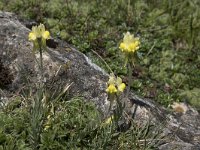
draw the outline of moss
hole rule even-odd
[[[187,101],[192,105],[195,106],[199,111],[200,109],[200,88],[194,88],[190,90],[185,90],[181,92],[180,93],[181,98]]]

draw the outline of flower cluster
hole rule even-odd
[[[42,24],[38,25],[40,26],[34,26],[32,27],[32,31],[30,32],[28,37],[30,42],[31,41],[32,41],[34,45],[34,49],[33,50],[37,49],[46,48],[46,40],[50,38],[50,34],[48,30],[47,32],[45,29],[45,26]]]
[[[124,34],[123,42],[120,44],[119,48],[120,48],[122,52],[129,53],[133,53],[137,50],[139,49],[140,43],[139,38],[135,38],[134,35],[130,34],[130,32],[126,32],[128,33]]]
[[[50,38],[50,34],[48,30],[47,32],[45,29],[45,26],[42,24],[38,25],[40,26],[34,26],[33,25],[32,30],[29,34],[29,40],[31,41],[35,41],[37,39],[41,38],[45,40]]]
[[[119,77],[116,78],[113,73],[112,75],[111,73],[109,80],[107,84],[108,84],[108,86],[106,90],[107,93],[112,94],[119,92],[123,92],[126,86],[125,83],[123,83],[121,78]]]

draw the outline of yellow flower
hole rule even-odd
[[[108,118],[105,120],[105,124],[111,124],[114,118],[113,114],[112,116]]]
[[[110,94],[118,92],[117,91],[117,90],[114,84],[110,84],[106,90],[106,92],[110,93]]]
[[[37,26],[33,26],[32,29],[32,33],[34,33],[37,38],[40,38],[41,37],[40,32]]]
[[[40,26],[34,26],[33,25],[32,30],[29,34],[29,39],[30,41],[34,41],[38,38],[43,38],[45,40],[50,38],[50,34],[48,30],[47,32],[45,29],[45,26],[42,24],[38,25]]]
[[[123,92],[126,86],[125,83],[121,83],[118,87],[118,91]]]
[[[116,86],[117,84],[118,91],[123,92],[126,86],[122,81],[123,80],[119,77],[117,77],[116,82]]]
[[[42,24],[41,23],[38,27],[39,33],[40,31],[40,36],[45,39],[49,39],[50,38],[50,34],[48,30],[47,32],[45,29],[45,26]]]
[[[139,47],[140,43],[139,38],[135,38],[134,35],[130,34],[130,32],[126,32],[128,33],[124,34],[123,42],[121,43],[120,44],[119,48],[123,51],[121,52],[134,53],[137,49],[138,51]]]
[[[104,126],[111,125],[112,124],[114,119],[114,115],[111,116],[106,119],[101,123],[101,127],[106,127]]]
[[[126,86],[122,81],[123,80],[119,77],[116,78],[114,74],[111,74],[109,78],[109,80],[107,84],[108,84],[108,89],[107,87],[106,92],[110,93],[110,94],[118,92],[123,92]]]
[[[50,38],[50,34],[49,31],[46,31],[42,33],[42,37],[45,39],[49,39]]]
[[[120,47],[119,47],[123,52],[126,47],[125,43],[121,42],[123,43],[120,43]]]
[[[29,35],[29,40],[31,41],[35,41],[36,39],[37,38],[35,33],[34,32],[30,32]]]

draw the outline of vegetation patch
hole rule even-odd
[[[51,108],[52,109],[48,110],[49,107],[45,107],[45,111],[46,113],[42,115],[42,120],[39,126],[41,128],[41,132],[39,135],[39,140],[35,144],[33,138],[34,133],[32,132],[33,122],[30,120],[34,119],[31,112],[33,108],[30,104],[34,99],[34,97],[29,97],[29,100],[26,100],[21,97],[14,97],[12,101],[7,105],[0,109],[0,150],[9,149],[23,149],[30,150],[34,149],[33,144],[34,142],[36,149],[46,149],[51,150],[58,149],[62,150],[69,149],[113,149],[117,148],[124,149],[134,148],[139,149],[152,149],[157,147],[157,144],[160,139],[160,133],[155,131],[156,127],[151,125],[150,123],[143,126],[139,126],[134,123],[131,129],[124,132],[118,132],[113,124],[106,124],[102,123],[100,115],[92,103],[85,103],[83,99],[79,98],[74,98],[70,101],[62,100],[51,102]],[[36,122],[38,120],[33,120]]]

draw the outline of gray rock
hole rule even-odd
[[[87,100],[94,102],[99,110],[105,115],[109,106],[109,101],[107,101],[107,95],[105,91],[106,86],[106,82],[108,79],[108,74],[99,67],[93,63],[92,63],[90,59],[65,42],[52,39],[47,41],[48,50],[44,54],[44,62],[46,85],[50,90],[54,91],[58,89],[62,90],[66,85],[71,85],[68,92],[69,98],[75,96],[80,96]],[[33,45],[28,40],[28,34],[30,30],[18,20],[16,16],[7,12],[0,12],[0,84],[1,92],[0,90],[1,101],[7,100],[10,96],[18,94],[30,87],[34,88],[39,80],[39,71],[38,66],[35,60],[38,56],[38,54],[33,54],[32,49]],[[139,124],[143,124],[149,120],[162,129],[162,135],[164,138],[160,141],[159,150],[165,150],[179,149],[182,150],[200,150],[200,115],[196,110],[188,106],[188,111],[184,114],[177,114],[168,111],[151,100],[138,97],[138,96],[131,92],[128,99],[130,104],[127,108],[127,112],[131,114],[135,114],[134,120]]]

